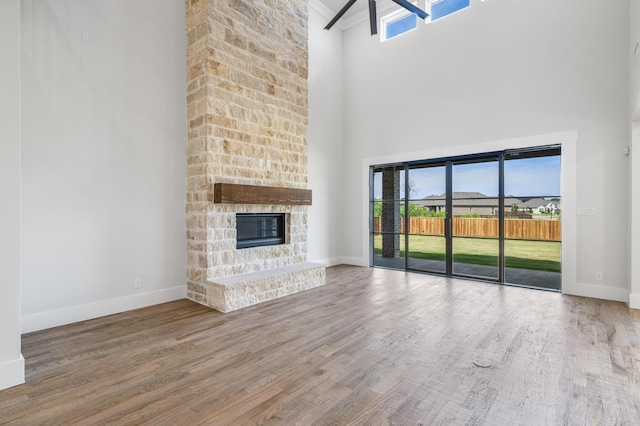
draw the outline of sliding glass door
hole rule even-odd
[[[447,269],[446,257],[447,253],[447,242],[445,233],[446,221],[446,165],[437,163],[432,165],[408,168],[407,192],[409,197],[406,221],[408,248],[408,269],[427,272],[446,273]]]
[[[500,256],[499,237],[500,206],[499,187],[499,165],[498,156],[492,156],[475,159],[454,161],[452,167],[452,191],[451,195],[453,209],[452,214],[452,234],[453,274],[485,279],[499,280],[499,260]]]
[[[552,146],[421,161],[371,167],[371,264],[375,266],[479,279],[517,285],[560,290],[561,208],[560,185],[560,147]]]
[[[405,185],[405,166],[391,166],[374,169],[371,176],[372,182],[371,189],[373,202],[371,206],[372,224],[372,261],[374,266],[386,267],[396,269],[405,269],[404,246],[405,240],[402,217],[404,211]]]
[[[561,221],[562,217],[560,189],[560,148],[509,151],[505,155],[504,172],[505,192],[511,195],[505,219],[504,255],[506,264],[504,281],[507,283],[559,290],[561,286]]]

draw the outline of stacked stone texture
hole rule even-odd
[[[188,150],[187,215],[188,262],[188,296],[202,303],[206,297],[203,285],[218,278],[292,265],[306,261],[307,208],[302,206],[221,205],[213,203],[213,184],[217,182],[295,188],[307,188],[307,147],[306,143],[308,50],[307,43],[307,0],[187,0],[188,78],[187,88]],[[288,214],[287,245],[236,250],[235,213],[254,213],[283,212]]]
[[[401,219],[400,212],[400,196],[400,187],[401,183],[400,172],[394,168],[388,168],[383,170],[382,177],[382,182],[383,200],[389,201],[382,204],[382,256],[389,258],[398,258],[400,255],[400,223]]]

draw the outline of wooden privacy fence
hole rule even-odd
[[[513,219],[505,219],[505,238],[547,241],[561,241],[561,221],[557,220]],[[453,235],[461,237],[479,237],[498,238],[498,218],[453,218]],[[409,222],[409,233],[421,235],[444,235],[445,227],[445,218],[439,217],[410,217]],[[374,232],[382,232],[381,217],[375,217],[374,222]],[[404,233],[404,218],[400,218],[400,232]]]

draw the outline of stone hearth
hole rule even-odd
[[[288,266],[259,272],[232,276],[211,281],[205,285],[207,304],[217,310],[225,313],[266,301],[275,299],[325,284],[325,269],[320,265],[308,262]]]
[[[296,189],[307,189],[307,80],[308,54],[307,0],[187,0],[188,66],[187,98],[188,130],[187,234],[188,242],[188,298],[224,312],[236,309],[324,284],[324,266],[307,262],[307,206],[275,202],[268,204],[239,203],[229,204],[215,202],[215,184],[234,184]],[[285,213],[287,217],[285,244],[236,250],[236,213]]]

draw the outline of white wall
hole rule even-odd
[[[185,4],[178,0],[111,0],[24,0],[22,14],[22,144],[23,222],[22,301],[23,331],[30,331],[184,297],[185,285],[186,239],[185,235],[186,137],[185,65],[186,59]],[[142,278],[142,288],[134,289],[135,278]]]
[[[631,161],[632,165],[630,176],[631,187],[630,194],[631,203],[630,210],[630,225],[631,229],[630,236],[630,263],[631,271],[630,275],[629,304],[632,308],[640,309],[640,220],[633,220],[633,212],[640,212],[640,43],[640,0],[630,0],[630,41],[629,45],[630,65],[630,118],[634,120],[632,132],[631,153]]]
[[[630,19],[629,56],[631,58],[630,79],[630,98],[631,113],[634,120],[640,120],[640,0],[630,0],[630,11],[629,15]],[[638,47],[636,52],[636,45]]]
[[[328,19],[316,10],[317,3],[312,2],[309,12],[309,123],[308,127],[309,187],[313,192],[313,203],[308,212],[308,259],[330,265],[341,263],[342,244],[343,224],[342,216],[343,212],[341,195],[342,191],[343,153],[342,135],[343,131],[343,114],[342,101],[343,87],[342,32],[336,28],[333,32],[322,30]]]
[[[0,389],[7,388],[24,382],[24,361],[21,354],[20,321],[20,59],[20,0],[5,0],[0,3],[0,77],[0,145]]]
[[[640,121],[635,121],[633,125],[631,155],[632,166],[630,175],[631,177],[631,203],[630,210],[631,214],[630,227],[630,274],[629,297],[629,306],[636,309],[640,309],[640,219],[633,217],[633,212],[640,212]]]
[[[382,44],[377,37],[369,37],[367,21],[345,32],[345,184],[345,255],[367,261],[362,242],[367,240],[360,225],[364,219],[361,193],[363,187],[362,160],[370,157],[393,158],[421,151],[448,149],[534,135],[577,130],[579,137],[575,165],[577,207],[594,207],[597,215],[575,217],[575,211],[564,211],[564,219],[575,222],[577,233],[575,241],[564,240],[577,254],[577,272],[576,283],[565,283],[573,293],[627,301],[629,276],[627,255],[628,185],[628,159],[621,151],[629,142],[628,48],[629,6],[628,2],[614,2],[603,8],[597,2],[538,0],[505,1],[495,0],[480,2],[475,0],[470,8]],[[595,281],[595,271],[604,272],[604,281]]]

